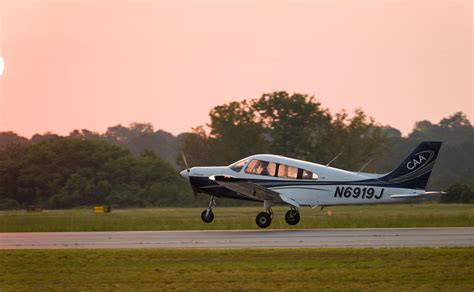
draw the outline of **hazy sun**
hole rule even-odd
[[[0,55],[0,77],[3,73],[4,69],[4,61],[2,57]]]

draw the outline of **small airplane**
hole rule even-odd
[[[290,207],[285,216],[285,221],[290,225],[297,225],[300,220],[299,208],[303,206],[322,207],[336,205],[369,204],[412,202],[429,195],[438,194],[444,192],[429,192],[425,191],[430,175],[441,147],[442,142],[422,142],[416,148],[400,165],[391,172],[386,174],[377,174],[348,171],[332,167],[277,155],[265,154],[259,154],[247,157],[228,166],[220,167],[188,167],[185,156],[183,158],[187,168],[179,173],[184,177],[188,179],[195,194],[201,193],[208,194],[210,198],[209,207],[201,213],[201,220],[209,224],[215,218],[212,210],[216,205],[215,198],[219,197],[262,202],[264,210],[256,216],[256,224],[263,229],[270,226],[273,216],[272,205],[279,204],[285,204]]]

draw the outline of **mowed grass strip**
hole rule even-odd
[[[5,291],[16,290],[58,290],[62,291],[81,290],[135,290],[139,291],[164,289],[223,290],[319,290],[323,289],[332,290],[433,290],[472,291],[474,287],[474,248],[397,248],[395,249],[257,249],[216,250],[204,249],[133,249],[111,250],[9,250],[0,252],[0,288]]]
[[[30,232],[53,231],[135,231],[158,230],[208,230],[231,229],[256,229],[255,216],[263,209],[259,207],[224,207],[214,209],[215,218],[212,223],[206,224],[201,221],[200,216],[203,208],[152,208],[115,210],[110,214],[94,214],[93,209],[57,210],[49,210],[39,213],[28,213],[24,211],[0,211],[0,232]],[[296,229],[301,228],[359,228],[382,227],[470,227],[474,226],[474,204],[407,204],[405,205],[374,205],[352,206],[335,206],[326,208],[322,211],[319,209],[301,208],[301,222],[295,226],[288,226],[284,220],[284,215],[288,208],[281,206],[274,208],[275,216],[270,228]]]

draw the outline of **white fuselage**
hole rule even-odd
[[[406,188],[402,188],[377,180],[382,175],[351,172],[318,164],[275,155],[263,154],[248,157],[240,170],[236,171],[228,167],[192,167],[187,175],[190,177],[205,179],[213,175],[223,175],[242,179],[246,179],[264,187],[279,193],[297,202],[303,206],[321,206],[334,205],[388,203],[398,203],[414,201],[414,199],[408,198],[391,198],[391,195],[409,194],[414,195],[425,192],[423,190]],[[317,175],[317,179],[289,178],[285,178],[273,176],[254,174],[245,171],[249,161],[259,159],[310,171]]]

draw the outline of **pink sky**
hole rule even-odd
[[[87,129],[103,132],[109,126],[134,122],[151,122],[156,127],[177,134],[208,122],[208,112],[213,107],[230,101],[256,97],[265,92],[280,90],[313,94],[333,113],[343,108],[350,111],[360,107],[382,124],[389,124],[408,134],[415,121],[426,119],[436,122],[457,111],[463,111],[473,121],[473,5],[471,1],[275,1],[267,0],[245,1],[98,1],[0,0],[0,55],[5,59],[5,72],[0,78],[0,131],[12,130],[26,136],[47,131],[66,134],[75,129]]]

